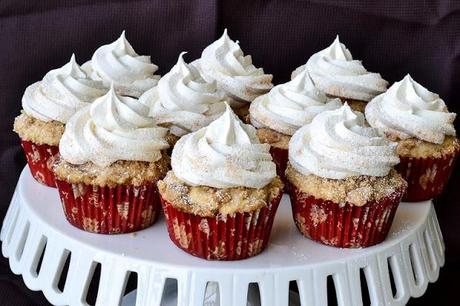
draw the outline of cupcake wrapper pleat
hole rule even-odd
[[[127,233],[141,230],[150,226],[155,222],[161,210],[161,206],[157,189],[156,182],[150,182],[139,186],[127,185],[121,185],[114,187],[104,187],[82,184],[73,184],[57,179],[56,182],[65,215],[68,221],[76,227],[88,232],[104,234],[110,234]]]
[[[59,147],[43,144],[39,145],[32,142],[31,141],[21,140],[21,144],[23,148],[29,168],[33,177],[40,183],[50,187],[56,187],[55,180],[55,176],[52,170],[52,165],[55,159],[55,157],[59,152]]]
[[[294,220],[297,227],[304,236],[327,245],[344,248],[355,248],[368,247],[382,242],[386,237],[389,231],[404,191],[395,191],[392,195],[377,201],[370,202],[360,207],[347,203],[343,205],[329,201],[322,200],[309,195],[301,191],[294,186],[290,185],[289,187]]]
[[[213,217],[203,217],[184,212],[176,208],[169,202],[162,198],[161,199],[166,219],[169,235],[172,241],[180,248],[191,255],[210,260],[240,260],[257,255],[265,249],[268,243],[274,219],[282,194],[281,192],[269,205],[253,212],[237,213],[226,215],[219,214]]]
[[[287,149],[283,149],[271,146],[270,149],[270,153],[272,157],[275,164],[276,164],[277,174],[281,179],[284,183],[286,183],[286,179],[285,172],[287,167],[288,159],[288,151]]]
[[[440,158],[422,158],[400,157],[400,164],[395,168],[408,183],[408,188],[403,200],[409,202],[414,202],[428,200],[434,198],[442,193],[446,185],[454,167],[459,152],[457,150],[455,153],[443,156]]]

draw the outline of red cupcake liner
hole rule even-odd
[[[294,220],[298,229],[304,236],[327,245],[344,248],[362,248],[371,246],[382,242],[386,237],[389,231],[395,215],[397,208],[404,193],[404,190],[395,191],[392,195],[378,201],[370,202],[360,207],[347,203],[343,205],[329,201],[316,198],[307,194],[290,184],[289,187]]]
[[[55,182],[55,176],[52,170],[52,166],[54,162],[56,156],[59,152],[59,147],[45,144],[36,144],[30,141],[21,140],[21,144],[23,148],[28,164],[30,170],[33,177],[40,183],[50,187],[56,187]]]
[[[150,182],[140,186],[126,185],[122,185],[114,187],[104,187],[82,184],[72,184],[62,180],[56,179],[56,185],[58,189],[65,215],[68,221],[76,227],[88,232],[104,234],[112,234],[127,233],[141,230],[150,226],[155,222],[161,210],[159,195],[155,182]]]
[[[456,159],[459,153],[457,150],[454,154],[445,155],[439,158],[424,158],[400,157],[400,163],[396,167],[397,170],[408,183],[408,188],[403,200],[409,202],[414,202],[428,200],[436,197],[442,193],[448,182],[450,176],[454,168]]]
[[[288,151],[287,149],[283,149],[272,146],[270,148],[270,153],[272,157],[275,164],[276,164],[277,174],[281,179],[285,184],[287,182],[286,178],[285,173],[287,167],[288,159]]]
[[[166,218],[169,235],[171,240],[180,248],[191,255],[210,260],[239,260],[255,256],[264,250],[268,243],[274,219],[282,195],[282,191],[269,205],[253,212],[237,213],[226,215],[219,214],[213,217],[203,217],[181,211],[160,196]]]

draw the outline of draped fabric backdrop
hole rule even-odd
[[[128,39],[138,53],[151,55],[153,62],[159,66],[161,75],[166,73],[175,62],[180,51],[187,50],[186,61],[198,58],[202,49],[221,35],[226,26],[232,38],[239,40],[245,53],[252,55],[255,63],[274,75],[275,83],[287,81],[293,69],[306,62],[310,55],[329,45],[338,34],[356,59],[362,59],[367,70],[379,72],[390,82],[398,81],[408,72],[419,82],[443,97],[452,112],[460,112],[460,1],[423,0],[357,1],[323,0],[267,1],[228,0],[224,1],[197,0],[163,1],[80,0],[68,1],[49,0],[45,1],[1,0],[0,8],[0,219],[4,217],[20,172],[25,164],[18,137],[12,131],[13,120],[21,108],[21,97],[26,86],[42,78],[47,71],[65,65],[74,51],[80,64],[87,60],[99,46],[114,41],[124,29]],[[447,262],[441,273],[438,283],[431,285],[423,298],[410,300],[410,305],[458,305],[458,276],[460,272],[460,240],[459,236],[460,202],[460,175],[458,166],[443,197],[436,200],[436,208],[447,245]],[[32,293],[23,286],[22,279],[9,271],[6,260],[2,258],[0,268],[0,305],[48,305],[41,293]],[[455,123],[458,130],[460,119]]]

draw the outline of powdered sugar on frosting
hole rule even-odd
[[[407,74],[403,80],[395,83],[389,88],[387,92],[374,98],[366,107],[365,114],[370,125],[376,128],[384,134],[398,137],[400,139],[406,139],[414,137],[425,141],[439,144],[444,142],[445,135],[456,135],[453,123],[457,114],[448,112],[446,105],[439,95],[431,92],[415,81]]]
[[[269,152],[269,144],[260,144],[254,127],[241,122],[228,106],[225,113],[208,126],[184,136],[178,141],[173,150],[171,162],[174,173],[179,179],[192,186],[208,186],[216,188],[227,188],[238,187],[261,188],[271,182],[276,177],[276,167]]]
[[[342,105],[339,99],[328,99],[325,94],[314,86],[307,71],[303,71],[297,75],[294,79],[289,82],[275,86],[270,92],[255,99],[250,106],[250,113],[251,123],[256,127],[261,128],[265,127],[287,135],[292,135],[301,127],[311,122],[316,115],[326,110],[338,109]]]
[[[81,67],[90,74],[93,79],[103,81],[107,87],[114,83],[116,90],[123,94],[138,97],[144,92],[156,85],[160,77],[154,74],[159,68],[151,62],[150,56],[138,55],[127,40],[123,31],[120,37],[113,43],[99,47],[95,52],[91,60]]]
[[[257,68],[253,65],[251,55],[245,56],[239,45],[238,41],[231,40],[227,33],[226,29],[221,38],[214,42],[203,50],[201,58],[193,63],[199,68],[206,80],[211,81],[215,80],[218,86],[226,92],[233,100],[233,105],[240,106],[245,102],[251,102],[258,96],[267,92],[273,87],[271,74],[265,74],[263,68]]]
[[[312,123],[301,128],[292,136],[289,146],[289,161],[296,170],[305,175],[313,174],[324,178],[337,179],[343,179],[349,177],[362,175],[373,176],[386,176],[394,165],[400,162],[395,151],[397,144],[380,137],[376,129],[366,126],[363,114],[351,110],[346,104],[339,109],[325,112],[318,115],[313,119]]]
[[[168,126],[171,133],[177,136],[181,136],[204,127],[221,115],[225,110],[225,96],[224,92],[218,89],[215,81],[208,82],[203,79],[196,68],[186,63],[183,58],[184,52],[180,54],[176,65],[165,75],[161,78],[157,86],[143,94],[140,98],[140,102],[151,106],[150,114],[154,119],[157,124]]]
[[[80,67],[77,63],[73,54],[70,61],[61,68],[49,71],[42,80],[31,85],[27,88],[22,98],[22,105],[24,110],[28,115],[40,120],[47,122],[52,120],[66,123],[73,114],[78,110],[92,102],[97,98],[105,94],[107,90],[103,86],[102,82],[92,80]]]
[[[327,48],[319,52],[312,55],[305,65],[299,67],[292,73],[292,77],[294,77],[303,70],[308,70],[316,86],[329,95],[365,101],[369,101],[376,96],[384,92],[388,86],[388,82],[383,79],[380,74],[367,71],[360,60],[353,60],[352,55],[345,45],[340,42],[338,35],[333,43]]]
[[[168,149],[168,144],[165,139],[167,129],[156,126],[152,118],[148,116],[149,108],[134,98],[118,96],[112,86],[108,93],[75,114],[67,124],[59,145],[60,153],[65,160],[72,164],[80,164],[91,162],[102,167],[107,166],[118,160],[155,162],[161,158],[161,150]]]

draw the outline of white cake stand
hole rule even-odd
[[[258,285],[260,296],[257,290],[250,290],[251,304],[259,303],[264,306],[283,306],[295,303],[295,296],[291,294],[289,288],[290,282],[297,282],[300,305],[319,306],[328,305],[328,280],[331,276],[336,301],[340,306],[363,305],[363,296],[360,274],[364,273],[371,305],[404,305],[412,297],[419,297],[424,293],[429,282],[434,282],[438,277],[440,267],[444,265],[444,245],[432,202],[412,204],[404,203],[399,207],[390,234],[386,241],[376,246],[365,249],[341,249],[325,246],[304,238],[294,226],[288,197],[284,196],[276,218],[269,246],[261,255],[246,260],[233,262],[211,262],[190,256],[177,248],[169,239],[163,219],[158,221],[153,227],[134,234],[107,236],[86,233],[71,226],[64,218],[57,191],[36,183],[26,167],[21,175],[1,232],[2,248],[3,255],[9,258],[11,269],[15,274],[22,274],[25,284],[32,290],[41,290],[51,303],[57,305],[87,305],[86,296],[96,265],[101,264],[101,274],[96,305],[106,306],[121,305],[127,280],[131,273],[137,273],[137,291],[126,298],[123,305],[134,304],[138,306],[169,305],[168,299],[177,299],[178,306],[207,305],[238,306],[247,305],[248,287],[255,288],[254,283]],[[58,285],[66,260],[70,256],[70,262],[64,288],[60,290]]]

